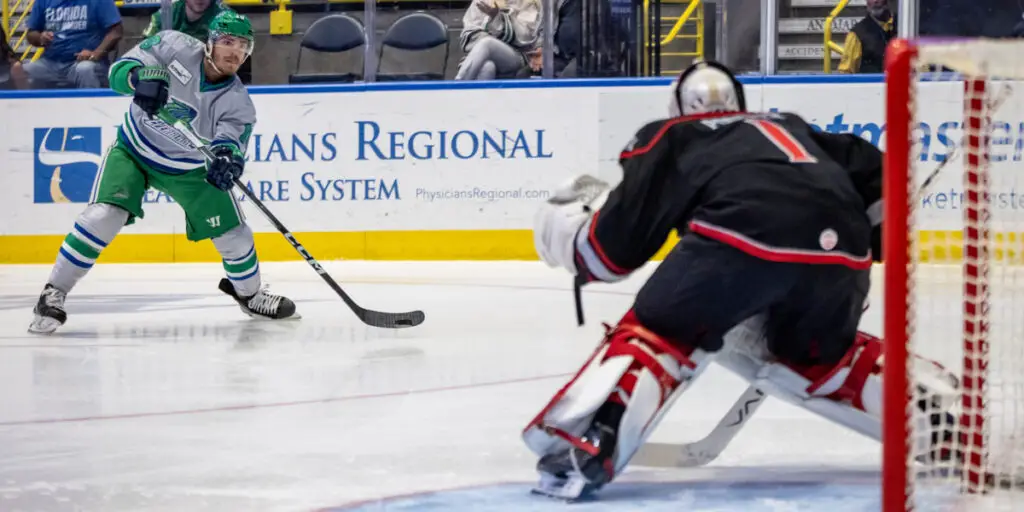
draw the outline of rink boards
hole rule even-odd
[[[616,157],[640,126],[665,115],[670,90],[668,79],[635,79],[355,85],[251,88],[258,118],[247,153],[245,182],[316,257],[383,260],[536,259],[530,231],[534,212],[552,188],[576,174],[590,173],[616,183],[620,174]],[[0,198],[8,211],[0,219],[0,263],[50,263],[76,216],[87,202],[106,147],[112,143],[130,99],[107,92],[79,91],[0,93],[0,174]],[[797,112],[825,131],[858,135],[885,147],[884,85],[878,75],[845,77],[776,77],[743,79],[749,109]],[[184,216],[170,198],[151,190],[144,204],[145,218],[125,229],[100,259],[109,262],[175,262],[220,260],[210,244],[186,242]],[[1024,207],[1024,196],[1018,195],[1015,172],[1024,154],[1024,103],[1011,94],[992,118],[993,208],[1001,245],[1018,246],[1020,238],[1010,223]],[[922,83],[916,99],[921,107],[919,174],[927,175],[954,150],[962,135],[962,82]],[[959,259],[961,253],[949,247],[960,235],[962,205],[959,161],[952,161],[923,198],[917,216],[924,255],[939,262]],[[244,210],[257,233],[260,257],[265,260],[296,260],[296,253],[254,207],[245,204]],[[1016,250],[998,256],[1020,257]]]

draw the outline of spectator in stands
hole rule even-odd
[[[866,0],[868,14],[851,29],[846,38],[844,52],[838,68],[840,73],[881,73],[883,69],[885,51],[888,44],[896,35],[895,24],[895,18],[888,6],[888,0]]]
[[[28,89],[28,79],[16,54],[10,46],[8,42],[4,27],[0,26],[0,89]]]
[[[210,21],[225,8],[220,1],[204,0],[175,0],[172,4],[172,22],[169,29],[179,31],[205,42],[208,38]],[[163,30],[161,13],[158,9],[151,17],[151,22],[143,33],[143,37],[150,37]]]
[[[490,80],[500,78],[514,78],[524,67],[531,66],[527,55],[535,55],[540,45],[541,0],[476,0],[473,0],[463,18],[463,30],[460,37],[460,43],[465,55],[459,66],[455,80]]]
[[[115,48],[123,34],[122,21],[114,0],[36,0],[28,19],[28,40],[33,46],[45,48],[41,57],[23,66],[34,87],[54,87],[65,82],[79,88],[99,88],[103,86],[109,66],[108,53]]]

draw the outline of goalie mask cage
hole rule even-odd
[[[884,205],[885,334],[882,509],[886,512],[909,510],[1024,510],[1024,325],[1024,195],[1024,91],[1024,41],[970,40],[895,40],[888,49],[886,64],[886,139]],[[959,378],[959,389],[947,388],[944,401],[923,395],[918,385],[929,377],[917,355],[939,362]]]

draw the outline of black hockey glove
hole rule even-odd
[[[225,191],[230,190],[234,184],[234,179],[242,176],[244,168],[244,158],[235,148],[225,145],[213,146],[212,151],[216,158],[208,164],[206,179],[207,182],[217,188]]]
[[[133,102],[151,117],[157,114],[160,109],[169,101],[169,72],[161,67],[149,66],[132,69],[130,79],[134,89]]]

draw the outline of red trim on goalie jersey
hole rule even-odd
[[[587,246],[581,249],[589,248],[598,259],[597,263],[604,267],[603,269],[591,269],[586,262],[587,259],[584,254],[580,254],[580,247],[577,247],[577,261],[583,264],[588,272],[588,279],[592,280],[613,281],[617,279],[610,279],[600,276],[609,275],[618,278],[622,278],[629,275],[634,269],[619,266],[608,257],[596,235],[596,229],[599,219],[600,209],[590,219],[588,232],[584,242]],[[600,272],[603,270],[607,272]]]
[[[703,222],[694,220],[689,223],[689,228],[693,232],[734,247],[750,255],[760,259],[777,262],[825,265],[829,264],[842,265],[858,270],[870,269],[872,265],[872,258],[870,253],[865,256],[858,256],[838,251],[818,251],[801,249],[783,248],[766,245],[734,231]]]
[[[665,121],[654,135],[647,143],[640,147],[629,150],[625,150],[620,153],[620,160],[631,158],[647,153],[656,145],[673,126],[690,121],[735,116],[745,116],[750,114],[738,111],[731,112],[719,112],[699,114],[674,118]]]

